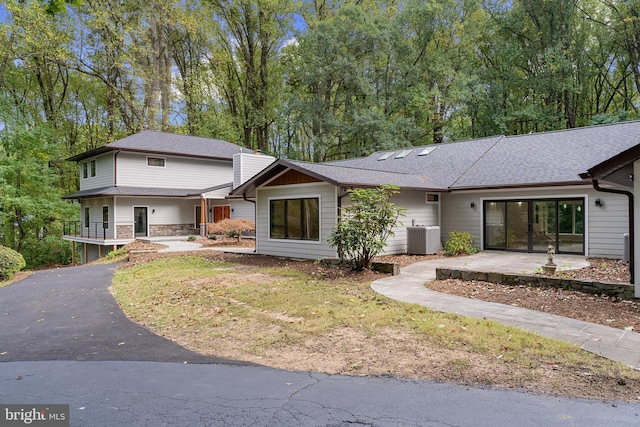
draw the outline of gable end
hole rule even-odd
[[[285,173],[275,179],[267,184],[265,186],[278,186],[283,185],[302,184],[307,183],[322,182],[321,180],[298,171],[290,169]]]

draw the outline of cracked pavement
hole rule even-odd
[[[640,424],[640,404],[574,400],[509,391],[388,378],[354,377],[286,371],[203,356],[185,349],[129,321],[118,308],[108,289],[115,265],[92,265],[37,272],[27,279],[0,289],[0,403],[24,403],[70,404],[70,426],[445,426],[636,426]]]

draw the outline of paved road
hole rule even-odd
[[[95,265],[38,272],[23,281],[0,289],[0,403],[27,403],[70,404],[72,426],[256,426],[509,426],[640,426],[640,405],[554,398],[517,392],[384,378],[348,377],[285,371],[200,356],[151,333],[126,319],[108,291],[114,266]]]
[[[529,426],[636,427],[640,424],[640,406],[630,404],[616,404],[538,396],[523,393],[385,378],[348,377],[285,371],[253,366],[242,366],[140,362],[13,362],[0,364],[0,403],[70,403],[71,426],[150,426],[412,426],[525,427]]]
[[[92,265],[40,271],[19,282],[0,289],[0,361],[33,360],[87,360],[154,361],[204,363],[226,362],[225,360],[202,356],[173,343],[128,320],[119,308],[108,289],[116,266],[112,265]]]

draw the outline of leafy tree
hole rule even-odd
[[[2,245],[9,247],[25,255],[27,247],[40,242],[48,236],[55,236],[59,242],[62,231],[62,221],[78,215],[77,208],[61,200],[61,194],[56,184],[57,178],[55,171],[49,167],[49,161],[55,157],[55,151],[58,147],[51,142],[53,133],[47,125],[29,126],[22,124],[5,122],[6,129],[0,136],[0,237]],[[33,259],[26,257],[27,266],[34,265]]]
[[[391,197],[399,192],[399,187],[390,185],[386,185],[376,188],[357,188],[349,190],[350,204],[342,208],[343,212],[336,227],[328,238],[328,242],[332,247],[336,247],[341,261],[348,261],[354,270],[361,270],[369,267],[373,258],[382,252],[386,244],[387,239],[395,234],[393,228],[397,225],[399,217],[405,215],[406,209],[397,206],[390,201]]]
[[[271,128],[276,120],[276,113],[282,86],[282,70],[278,67],[280,50],[289,34],[292,10],[291,1],[259,0],[209,0],[213,13],[213,18],[219,25],[212,54],[214,59],[212,73],[217,77],[216,86],[231,116],[245,146],[268,151]]]

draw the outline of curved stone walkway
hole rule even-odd
[[[437,311],[492,320],[538,333],[543,336],[579,345],[583,349],[610,359],[640,369],[640,333],[600,325],[512,306],[466,298],[442,293],[430,290],[424,286],[427,281],[435,280],[435,267],[445,267],[501,273],[514,273],[533,272],[539,266],[546,262],[546,254],[495,253],[486,251],[467,257],[436,259],[413,264],[402,268],[400,275],[388,277],[374,281],[370,286],[373,290],[392,299],[424,306]],[[557,255],[554,259],[560,270],[578,269],[589,265],[585,257]]]

